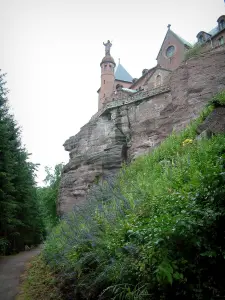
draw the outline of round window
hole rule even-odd
[[[173,56],[175,52],[175,47],[173,46],[169,46],[166,51],[166,56],[169,58]]]

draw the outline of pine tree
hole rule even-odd
[[[24,249],[24,244],[38,244],[41,240],[44,231],[43,224],[40,214],[37,200],[35,178],[35,171],[37,166],[28,161],[29,156],[26,150],[22,147],[21,140],[21,134],[20,129],[13,117],[9,112],[7,96],[8,91],[5,87],[6,83],[4,79],[6,74],[0,74],[0,253],[7,254],[13,252],[19,251]]]

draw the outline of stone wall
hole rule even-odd
[[[149,152],[171,133],[173,130],[178,131],[185,127],[190,120],[196,118],[204,106],[213,94],[225,89],[225,52],[222,47],[220,51],[207,53],[197,58],[193,58],[182,64],[179,68],[172,72],[169,84],[164,91],[153,94],[144,93],[138,98],[131,99],[125,103],[121,102],[109,103],[108,106],[93,116],[91,120],[84,126],[83,126],[78,134],[68,139],[64,144],[65,150],[70,151],[70,160],[63,170],[59,200],[59,210],[60,214],[70,211],[74,204],[84,203],[88,191],[95,180],[116,173],[124,160],[130,161],[143,154]]]

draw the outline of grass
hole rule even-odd
[[[59,287],[59,282],[55,275],[52,271],[49,266],[47,266],[43,260],[43,258],[40,254],[39,256],[35,257],[32,261],[27,264],[25,272],[21,279],[22,279],[21,291],[16,300],[55,300],[59,300],[64,299],[60,296],[61,294]]]

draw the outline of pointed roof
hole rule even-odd
[[[128,82],[132,82],[133,78],[132,77],[120,63],[119,63],[115,71],[115,80],[123,81]]]
[[[193,47],[192,46],[191,44],[181,37],[175,33],[170,29],[170,25],[168,25],[168,29],[162,44],[160,48],[159,52],[157,56],[157,60],[158,58],[164,43],[169,33],[170,33],[176,37],[183,45],[189,48]]]

